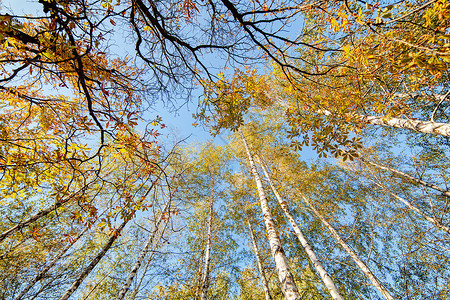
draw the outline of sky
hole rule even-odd
[[[197,107],[201,94],[200,88],[192,92],[192,96],[190,100],[182,99],[175,99],[176,107],[168,105],[164,105],[161,101],[156,102],[147,113],[144,117],[149,120],[153,120],[156,116],[160,116],[166,128],[158,131],[162,134],[160,140],[165,137],[167,144],[170,145],[183,140],[185,144],[192,144],[194,145],[211,140],[216,144],[227,144],[227,132],[222,133],[215,137],[211,136],[206,129],[201,126],[193,126],[194,120],[191,114],[196,113]],[[43,15],[42,6],[37,0],[0,0],[1,6],[0,10],[3,14],[6,6],[6,12],[13,12],[16,14]],[[134,45],[125,45],[125,41],[126,37],[118,33],[110,49],[111,53],[117,54],[124,53],[123,57],[128,53],[134,53]],[[317,158],[317,154],[309,147],[305,147],[302,152],[303,159],[312,159]],[[214,59],[214,55],[211,55],[209,63],[214,70],[220,71],[215,65],[218,58]],[[143,130],[146,124],[140,124]],[[217,65],[224,65],[222,62]]]
[[[195,127],[192,125],[195,121],[191,115],[196,112],[197,102],[200,95],[200,91],[194,91],[192,99],[190,102],[181,102],[185,100],[177,101],[177,108],[171,107],[170,105],[166,106],[161,103],[154,105],[149,113],[148,119],[152,119],[158,115],[162,117],[164,124],[168,127],[160,133],[167,135],[176,135],[176,140],[188,139],[189,143],[205,141],[211,139],[211,137],[207,131],[200,126]],[[37,2],[37,0],[0,0],[1,6],[0,11],[5,12],[4,7],[7,8],[6,12],[13,12],[22,14],[37,15],[37,14],[42,15],[42,5]],[[112,49],[112,52],[117,53],[128,47],[119,41],[119,37],[117,42],[115,44],[115,49]],[[222,136],[215,139],[217,143],[223,143],[225,136]]]

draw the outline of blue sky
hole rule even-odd
[[[188,142],[199,142],[207,140],[211,138],[208,132],[200,126],[195,127],[191,125],[195,121],[191,115],[196,112],[198,97],[201,91],[193,92],[194,96],[191,102],[182,104],[184,100],[180,99],[176,110],[175,112],[173,107],[166,107],[161,103],[157,103],[149,113],[148,119],[152,119],[158,115],[162,117],[164,124],[168,127],[160,133],[168,135],[175,134],[178,140],[179,140],[189,137]],[[6,12],[8,12],[8,7],[13,13],[21,14],[42,15],[42,5],[35,0],[0,0],[3,12],[5,7],[7,8]],[[135,49],[132,46],[131,49],[122,43],[116,43],[116,49],[112,49],[112,52],[119,53],[125,49],[131,53]],[[219,137],[218,143],[223,143],[220,138]]]
[[[173,99],[178,107],[171,106],[168,104],[164,105],[161,101],[156,102],[147,113],[146,119],[151,120],[158,116],[162,117],[162,121],[167,127],[160,131],[168,144],[184,140],[186,144],[197,144],[211,139],[217,144],[226,144],[226,132],[213,138],[202,125],[195,127],[192,125],[195,121],[191,115],[196,112],[199,98],[201,94],[201,89],[193,90],[191,99],[188,103],[185,99]],[[6,6],[6,13],[10,8],[10,13],[20,14],[43,15],[42,6],[37,0],[0,0],[2,12]],[[124,45],[124,38],[122,33],[117,35],[116,41],[112,42],[111,53],[124,56],[128,53],[134,56],[134,45]],[[215,55],[211,54],[211,58],[208,58],[208,63],[214,71],[220,72],[220,66],[224,64],[216,60],[219,58],[213,59]],[[308,159],[318,157],[312,149],[306,147],[302,152],[303,159]],[[227,73],[233,72],[233,70],[223,71]]]

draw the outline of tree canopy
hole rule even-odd
[[[447,0],[388,1],[174,0],[32,0],[35,13],[6,0],[0,3],[0,233],[0,299],[352,299],[447,299],[450,288],[448,159],[450,128],[449,116],[450,4]],[[154,112],[194,103],[193,119],[185,121],[224,139],[196,142],[166,131],[176,117]]]

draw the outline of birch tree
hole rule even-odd
[[[171,269],[170,273],[178,275],[172,280],[168,280],[167,284],[159,286],[160,292],[154,292],[155,297],[161,297],[166,294],[172,294],[174,298],[179,297],[198,299],[202,298],[219,297],[224,299],[228,298],[229,287],[227,282],[232,271],[233,262],[236,258],[232,255],[237,246],[233,238],[233,229],[227,218],[224,204],[229,194],[227,187],[226,178],[230,176],[229,155],[226,146],[214,146],[211,142],[198,145],[192,145],[185,148],[179,158],[180,177],[172,182],[172,186],[175,191],[174,197],[179,199],[179,216],[181,220],[181,231],[173,234],[178,238],[171,242],[180,254],[173,259],[178,262],[176,268]]]
[[[419,178],[417,178],[399,170],[395,169],[391,167],[381,165],[375,162],[368,160],[363,157],[359,157],[359,161],[360,160],[365,163],[376,167],[380,169],[389,171],[396,175],[397,175],[417,184],[433,189],[441,193],[446,196],[450,197],[450,192],[447,190],[435,185],[432,183],[427,182]]]
[[[427,168],[429,163],[440,165],[439,159],[432,162],[420,161],[431,156],[425,155],[419,155],[412,159],[402,154],[395,156],[391,153],[381,153],[387,149],[379,148],[376,152],[364,153],[362,157],[367,162],[360,165],[360,170],[356,172],[354,179],[361,182],[362,186],[366,185],[368,189],[368,200],[375,201],[382,210],[379,215],[381,228],[398,228],[396,235],[401,237],[395,244],[391,244],[392,252],[400,253],[403,263],[399,262],[402,267],[398,273],[385,269],[389,275],[401,280],[396,285],[396,289],[390,289],[397,296],[426,295],[430,297],[444,293],[439,282],[449,275],[445,272],[440,272],[434,262],[436,258],[445,265],[448,259],[444,253],[447,246],[441,242],[448,234],[446,222],[442,223],[447,213],[446,202],[447,196],[431,192],[430,185],[442,190],[436,183],[445,184],[446,179],[440,176],[440,167],[435,168]],[[431,276],[415,277],[410,264],[420,265],[419,272],[425,272]],[[390,166],[386,167],[387,161],[391,161],[393,165],[399,165],[408,170],[404,172]],[[393,263],[393,257],[387,252],[386,260]],[[382,160],[384,164],[376,163],[369,164],[375,160]],[[426,248],[413,246],[419,244]],[[352,164],[352,173],[356,164]],[[432,278],[438,278],[434,283]],[[421,147],[414,148],[420,151]],[[411,161],[414,162],[411,168]],[[408,148],[408,152],[413,150]]]
[[[385,299],[390,299],[388,300],[394,299],[393,297],[378,279],[372,272],[369,268],[358,256],[347,244],[332,226],[326,220],[317,210],[306,197],[302,196],[303,200],[314,213],[321,221],[326,228],[330,231],[333,236],[343,249],[351,256],[354,261],[365,275],[369,278],[376,289],[378,289]]]
[[[278,202],[289,221],[293,229],[309,258],[311,262],[314,266],[328,290],[331,295],[334,299],[343,299],[338,290],[335,284],[324,268],[322,264],[309,244],[294,218],[290,212],[286,202],[281,197],[278,191],[274,185],[265,166],[261,161],[260,157],[256,155],[256,159],[263,171],[265,176],[268,181],[271,188]]]
[[[261,281],[263,287],[266,300],[271,300],[272,298],[269,288],[268,283],[263,266],[261,260],[261,255],[257,245],[253,230],[253,227],[251,223],[247,217],[247,225],[249,229],[249,232],[252,243],[253,249],[257,263]]]
[[[292,194],[291,199],[299,196],[298,188],[307,193],[311,192],[315,185],[319,185],[321,186],[316,188],[321,191],[320,194],[329,195],[333,193],[333,191],[326,192],[326,183],[322,183],[323,177],[319,174],[317,169],[313,170],[304,165],[296,163],[298,159],[294,154],[290,155],[291,149],[281,147],[278,143],[277,146],[272,148],[268,145],[260,151],[270,156],[273,160],[280,177],[279,181],[283,182],[283,186],[289,188],[290,185],[292,189],[291,194]],[[359,267],[363,267],[362,272],[369,270],[371,272],[366,274],[371,280],[375,287],[379,290],[381,294],[388,299],[393,299],[393,297],[380,282],[367,266],[349,246],[345,249],[353,251],[353,258],[359,261]],[[332,200],[330,199],[323,203],[327,206],[332,206],[331,202],[337,200]],[[269,142],[270,138],[265,138],[263,133],[261,139]],[[274,185],[269,175],[268,181],[274,188]],[[363,211],[364,204],[362,203],[358,206]],[[261,124],[257,124],[254,129],[260,128]],[[267,176],[268,174],[267,169],[263,168],[263,170]],[[330,173],[326,176],[337,176]],[[282,200],[283,206],[287,204]],[[274,194],[278,193],[275,188]],[[303,171],[304,167],[308,170]],[[351,199],[346,200],[350,203]],[[326,199],[327,196],[321,196]],[[293,186],[297,186],[294,190]],[[334,239],[336,236],[332,235]],[[330,258],[328,253],[328,258]]]
[[[237,230],[241,238],[248,241],[248,255],[238,254],[248,262],[255,261],[254,265],[250,264],[246,266],[240,271],[238,283],[240,288],[239,297],[248,300],[256,297],[268,299],[274,299],[282,293],[276,278],[274,261],[271,258],[271,251],[265,233],[265,228],[264,224],[261,220],[257,209],[259,205],[259,200],[255,197],[256,193],[253,187],[253,178],[242,171],[233,174],[227,180],[230,186],[230,199],[228,204],[227,204],[230,216],[238,226]]]
[[[203,93],[197,115],[215,134],[224,129],[236,130],[252,118],[262,120],[260,130],[273,133],[251,148],[272,149],[272,157],[284,163],[291,179],[282,181],[284,196],[292,204],[290,220],[300,215],[309,238],[310,247],[300,238],[315,265],[320,267],[310,248],[330,261],[324,263],[334,277],[339,277],[343,297],[373,298],[345,252],[334,245],[343,240],[372,270],[372,282],[385,297],[389,295],[374,278],[388,270],[396,298],[448,299],[448,208],[446,155],[438,156],[441,142],[449,142],[449,54],[450,4],[445,1],[300,1],[175,0],[170,2],[134,0],[110,1],[87,1],[39,0],[36,16],[2,8],[0,16],[0,201],[0,274],[0,297],[68,298],[78,293],[87,298],[124,297],[139,274],[141,278],[129,298],[232,298],[236,292],[234,274],[255,274],[243,255],[237,254],[234,232],[243,218],[227,218],[229,193],[226,177],[231,173],[226,157],[215,146],[195,153],[196,162],[185,159],[181,174],[171,174],[161,184],[167,158],[162,153],[164,122],[152,113],[155,102],[172,102],[177,108],[198,93],[193,88],[200,86]],[[341,170],[312,163],[300,188],[327,217],[319,220],[307,215],[293,198],[301,162],[288,160],[305,147],[312,146],[321,158],[333,155],[343,161],[356,158],[363,145],[385,137],[370,130],[381,125],[398,141],[415,139],[426,144],[420,155],[412,154],[398,160],[398,169],[376,166],[380,174],[354,170],[340,161]],[[311,296],[298,292],[316,276],[310,269],[291,271],[285,252],[293,253],[299,249],[278,209],[270,210],[264,188],[246,139],[241,137],[256,187],[275,268],[286,300]],[[147,243],[133,241],[124,225],[134,218],[145,218],[165,201],[146,194],[157,181],[160,194],[177,200],[175,205],[158,219],[174,227],[175,240],[161,239],[165,250],[155,254],[163,263],[156,268],[146,255],[156,236],[150,232]],[[418,174],[427,173],[428,179],[403,171],[409,160],[420,163]],[[91,233],[72,248],[68,243],[87,227]],[[322,268],[319,272],[336,299],[340,297]],[[276,129],[267,125],[267,113],[280,120]],[[439,180],[428,180],[438,172],[432,163],[436,161],[442,166]],[[327,220],[332,237],[317,230]],[[113,257],[128,254],[124,260],[103,260],[115,249]],[[401,183],[385,174],[386,170],[408,180]],[[273,70],[262,75],[257,72],[267,62]],[[302,265],[306,260],[295,256],[290,260]],[[174,245],[184,245],[189,250],[174,251]],[[433,188],[445,195],[435,195],[424,188]],[[98,223],[98,211],[109,207]],[[308,279],[293,282],[298,273]],[[290,153],[283,159],[277,148]],[[433,149],[433,155],[426,155],[424,148]],[[117,51],[112,42],[125,46]],[[126,41],[119,37],[125,29]],[[181,262],[177,267],[165,262]],[[121,231],[123,244],[117,243]],[[322,290],[312,297],[321,298]],[[145,274],[151,269],[153,278]]]
[[[215,196],[211,192],[209,207],[207,223],[207,229],[206,244],[204,262],[204,267],[202,273],[201,283],[200,288],[200,299],[205,300],[207,295],[208,287],[210,279],[209,276],[211,257],[212,232],[213,206],[214,203],[212,197]]]
[[[254,161],[242,132],[240,132],[241,137],[246,151],[249,163],[257,188],[262,212],[268,236],[273,258],[274,258],[279,279],[284,296],[288,299],[300,299],[301,297],[299,293],[293,276],[290,270],[289,265],[280,241],[268,204],[262,183],[255,166]]]
[[[70,241],[70,243],[60,250],[56,257],[49,263],[45,266],[45,267],[34,279],[28,283],[26,287],[22,290],[18,296],[13,299],[15,300],[19,300],[23,298],[26,294],[35,284],[46,276],[46,274],[61,258],[67,251],[69,251],[73,244],[77,242],[88,230],[88,228],[85,228],[84,230],[77,235],[74,239]]]
[[[153,230],[150,233],[144,247],[138,257],[123,286],[117,296],[116,300],[120,300],[124,298],[129,289],[141,266],[145,257],[150,250],[150,247],[154,246],[157,237],[155,236],[159,233],[160,236],[162,236],[164,232],[167,225],[167,221],[169,220],[170,210],[170,199],[166,204],[163,209],[159,214],[159,216],[153,226]]]

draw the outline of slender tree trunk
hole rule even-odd
[[[38,291],[37,292],[33,292],[33,294],[31,297],[29,296],[25,299],[30,300],[34,300],[38,298],[43,299],[43,298],[45,299],[43,295],[41,298],[40,294],[44,291],[46,290],[48,291],[55,287],[55,283],[54,285],[52,280],[47,280],[47,282],[42,284],[42,285]],[[66,266],[61,272],[61,274],[68,271],[69,267],[70,266]]]
[[[19,222],[18,224],[0,234],[0,243],[4,241],[8,236],[25,227],[32,223],[56,210],[71,200],[75,195],[74,193],[73,195],[65,199],[58,201],[46,209],[44,209],[28,219],[24,221]],[[158,180],[154,180],[156,181],[153,181],[151,186],[147,191],[145,195],[146,196],[152,189],[155,185]],[[159,180],[159,176],[163,173],[162,172],[157,176]]]
[[[376,116],[371,116],[359,114],[356,114],[356,117],[361,121],[368,124],[405,129],[411,130],[417,132],[429,134],[439,135],[446,136],[450,136],[450,124],[431,121],[426,121],[414,119],[405,119],[396,117]],[[321,113],[328,116],[332,114],[332,112],[325,110],[320,110],[316,113]],[[279,99],[277,103],[285,107],[289,107],[287,103]]]
[[[378,183],[374,182],[375,184],[387,192],[396,199],[398,200],[407,206],[407,207],[415,212],[420,215],[428,221],[435,225],[438,229],[445,231],[450,234],[450,227],[443,225],[441,221],[440,220],[433,217],[429,216],[420,209],[412,204],[412,203],[401,197],[395,194],[389,190],[384,186]]]
[[[439,135],[446,136],[450,136],[450,124],[431,121],[426,121],[414,119],[405,119],[396,117],[376,116],[361,115],[357,114],[356,117],[361,121],[368,124],[405,129],[411,130],[417,132],[429,134]],[[324,110],[318,111],[328,116],[332,114],[330,111]]]
[[[199,275],[196,279],[195,290],[193,299],[194,298],[195,300],[199,299],[200,296],[199,295],[201,292],[202,274],[204,263],[203,265],[203,261],[204,255],[203,254],[204,252],[202,248],[201,254],[198,260],[198,267],[197,274],[199,274]],[[202,246],[203,248],[203,245]]]
[[[59,201],[52,205],[48,208],[41,211],[36,214],[28,219],[20,222],[16,225],[0,234],[0,243],[2,242],[10,235],[25,227],[43,217],[54,211],[70,200],[71,199],[67,199],[65,200]]]
[[[45,267],[31,282],[29,282],[25,289],[13,300],[19,300],[39,281],[43,279],[45,275],[59,260],[76,242],[77,241],[85,234],[88,229],[89,228],[85,228],[75,239],[60,251],[58,255],[54,258],[52,262]]]
[[[251,170],[253,174],[257,188],[264,220],[271,250],[275,263],[276,268],[281,286],[282,291],[286,300],[296,300],[301,299],[298,289],[295,283],[294,278],[290,270],[287,259],[281,244],[272,215],[269,209],[267,200],[260,177],[259,176],[251,154],[244,136],[240,130],[241,137],[246,150]]]
[[[390,300],[394,300],[393,296],[390,294],[382,284],[371,271],[369,268],[357,255],[347,244],[340,236],[336,231],[317,210],[309,201],[307,198],[302,195],[303,200],[320,220],[324,226],[328,229],[334,238],[340,245],[350,256],[354,261],[360,269],[370,280],[376,289],[383,295],[385,299]]]
[[[278,202],[290,223],[293,228],[295,233],[312,263],[317,271],[326,287],[333,298],[337,300],[345,300],[340,294],[335,284],[325,269],[306,239],[291,213],[290,212],[286,201],[283,200],[274,185],[265,166],[261,161],[257,155],[256,157],[257,161],[262,168],[266,178],[267,179],[272,190]]]
[[[257,246],[256,240],[254,235],[253,228],[250,222],[247,217],[246,221],[249,228],[250,235],[252,242],[253,248],[256,258],[259,271],[265,295],[266,300],[272,300],[272,299],[269,288],[267,279],[263,268],[261,259],[258,247]]]
[[[103,274],[102,278],[96,282],[94,286],[90,289],[89,293],[85,296],[84,296],[83,300],[86,300],[90,298],[90,297],[102,282],[116,269],[117,263],[114,266],[110,267],[109,272],[105,274]]]
[[[205,252],[205,259],[200,290],[200,299],[202,300],[206,300],[207,293],[209,284],[209,270],[211,258],[212,233],[213,206],[214,201],[213,200],[212,195],[210,201],[208,220],[207,223],[208,228],[207,235],[207,240]]]
[[[168,201],[165,206],[163,210],[162,210],[153,230],[149,236],[146,243],[137,260],[133,268],[129,274],[127,279],[124,284],[117,297],[116,296],[116,300],[122,300],[125,296],[129,289],[131,285],[133,280],[141,266],[144,259],[150,247],[153,243],[155,237],[157,233],[160,228],[161,222],[162,224],[164,214],[168,211],[170,205],[170,201]]]
[[[450,197],[450,192],[442,188],[430,183],[414,177],[401,171],[397,170],[393,168],[384,166],[366,159],[362,157],[358,158],[365,163],[377,167],[377,168],[389,171],[395,174],[405,178],[411,181],[426,187],[431,188],[442,193],[444,195]]]
[[[143,272],[142,272],[143,274],[140,279],[138,283],[135,287],[130,297],[130,300],[134,300],[136,297],[139,291],[140,287],[142,283],[146,273],[151,261],[153,258],[154,252],[152,252],[147,262]],[[159,236],[158,243],[159,243],[162,237],[163,231]]]
[[[75,291],[103,257],[111,247],[116,240],[120,235],[121,232],[127,223],[130,219],[127,218],[111,236],[108,241],[102,249],[78,278],[71,286],[58,300],[67,300]]]

